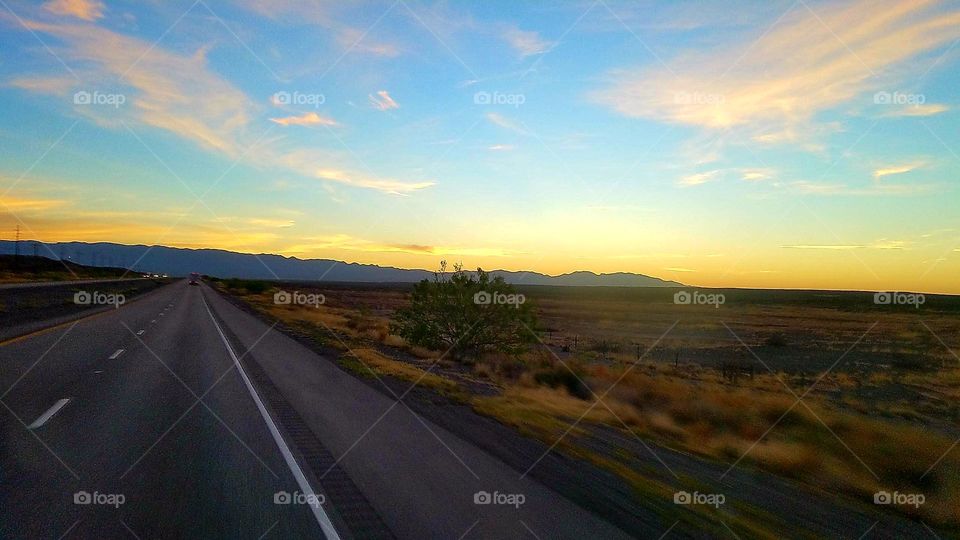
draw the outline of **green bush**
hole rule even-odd
[[[475,273],[465,272],[460,265],[455,266],[454,272],[447,274],[445,261],[432,280],[424,280],[414,286],[409,307],[398,311],[392,326],[393,332],[407,340],[409,344],[447,352],[458,361],[471,356],[475,361],[485,352],[494,351],[517,355],[536,339],[534,332],[536,322],[532,307],[501,277],[492,278],[479,267]]]

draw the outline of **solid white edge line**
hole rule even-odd
[[[113,354],[107,359],[112,360],[116,359],[125,352],[125,349],[119,349],[113,353]]]
[[[27,428],[32,430],[41,427],[52,417],[64,407],[70,400],[70,398],[63,398],[59,400],[31,424]]]
[[[306,495],[313,496],[313,500],[317,500],[316,494],[280,433],[278,429],[244,370],[220,326],[215,319],[209,306],[204,297],[201,296],[203,303],[229,354],[233,361],[258,409],[265,421],[288,466],[302,491]],[[340,540],[340,537],[321,505],[309,504],[326,538],[333,540]]]

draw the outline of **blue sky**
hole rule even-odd
[[[575,270],[639,272],[701,285],[889,289],[960,292],[955,276],[960,268],[957,105],[960,11],[955,4],[920,1],[750,3],[736,9],[728,2],[342,2],[275,0],[133,2],[83,0],[3,1],[0,55],[0,224],[41,240],[112,241],[230,249],[431,269],[443,258],[486,268],[529,269],[555,274]]]

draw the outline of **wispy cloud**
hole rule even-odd
[[[66,44],[57,54],[84,67],[83,80],[108,81],[120,79],[118,87],[98,90],[124,93],[126,106],[114,109],[85,107],[84,114],[99,115],[100,123],[106,125],[119,120],[142,123],[168,131],[206,147],[234,156],[239,154],[241,146],[239,139],[249,121],[248,112],[256,108],[245,94],[207,68],[204,47],[192,55],[182,55],[157,47],[150,49],[152,43],[113,32],[98,26],[25,22],[30,29],[54,35]],[[62,76],[55,76],[45,85],[39,77],[19,84],[25,89],[59,94],[63,91]],[[72,89],[90,92],[98,89],[78,85]],[[148,49],[150,54],[142,55]]]
[[[862,245],[856,245],[852,244],[848,245],[821,245],[799,244],[797,245],[785,245],[780,247],[787,249],[817,250],[848,250],[863,249],[868,246]]]
[[[435,183],[431,181],[410,182],[387,178],[376,178],[354,172],[336,169],[318,168],[313,172],[316,178],[362,187],[370,188],[396,195],[404,195],[433,186]]]
[[[74,107],[77,111],[105,126],[124,130],[123,125],[144,125],[170,132],[205,149],[222,153],[232,158],[248,153],[249,158],[265,166],[285,167],[307,177],[318,178],[356,187],[376,190],[391,194],[407,194],[434,185],[432,181],[405,181],[388,178],[375,178],[359,171],[345,159],[328,153],[292,148],[272,148],[268,140],[252,148],[262,135],[262,130],[250,130],[251,116],[261,108],[243,92],[211,70],[207,64],[205,46],[192,55],[178,54],[144,41],[91,25],[53,24],[26,21],[31,30],[52,34],[66,44],[57,52],[66,59],[84,67],[83,80],[114,80],[120,77],[122,83],[116,90],[126,95],[125,107]],[[56,95],[71,105],[70,92],[77,90],[96,90],[79,84],[70,88],[61,75],[18,79],[11,84],[25,90]],[[314,113],[270,120],[281,125],[328,125],[331,120]],[[385,91],[377,93],[385,107],[396,109],[397,105]]]
[[[54,14],[75,17],[88,21],[94,21],[103,17],[103,12],[105,8],[104,4],[97,0],[52,0],[44,4],[43,8]]]
[[[374,33],[346,24],[343,11],[351,5],[349,3],[329,1],[279,0],[236,0],[237,4],[250,11],[274,21],[293,26],[307,25],[316,26],[325,30],[325,34],[333,35],[335,43],[342,52],[360,53],[393,58],[401,53],[400,47],[395,44],[374,40]]]
[[[932,192],[936,186],[929,184],[898,184],[879,182],[875,182],[868,186],[860,187],[839,183],[797,181],[789,184],[789,189],[804,194],[830,196],[909,196]]]
[[[67,204],[65,200],[54,199],[36,198],[16,197],[8,195],[0,198],[0,209],[8,210],[16,214],[20,213],[41,212],[50,210],[61,207]]]
[[[812,250],[843,251],[867,249],[890,250],[902,250],[908,248],[908,242],[903,240],[880,239],[868,244],[804,244],[784,245],[780,248],[789,249]]]
[[[295,225],[295,221],[286,219],[250,218],[252,219],[247,220],[249,224],[257,227],[272,228],[289,228]]]
[[[498,113],[486,113],[487,120],[497,126],[514,132],[526,136],[530,135],[530,132],[524,128],[521,124]]]
[[[496,144],[488,147],[488,150],[493,151],[510,151],[515,149],[515,145],[503,144]]]
[[[400,108],[400,106],[389,94],[386,90],[381,90],[376,93],[376,95],[370,94],[368,97],[372,106],[378,110],[383,111]]]
[[[883,116],[892,117],[925,117],[937,115],[950,110],[949,106],[942,104],[922,104],[920,105],[906,106],[887,113]]]
[[[719,170],[713,170],[691,174],[683,177],[679,180],[678,184],[682,186],[694,186],[704,184],[713,180],[714,180],[721,171]]]
[[[292,170],[306,177],[351,186],[372,189],[394,195],[406,195],[436,185],[433,180],[403,180],[390,177],[377,177],[368,172],[358,171],[348,157],[331,151],[315,148],[300,148],[295,150],[267,149],[262,152],[264,160]]]
[[[742,180],[749,181],[761,181],[771,179],[774,173],[771,169],[749,169],[741,169]]]
[[[523,57],[540,54],[548,51],[555,46],[554,42],[544,40],[536,31],[525,31],[515,27],[509,27],[503,33],[503,37],[509,45],[517,51]]]
[[[310,126],[314,125],[331,126],[335,126],[339,124],[330,118],[324,117],[314,112],[310,112],[302,115],[277,118],[271,118],[270,120],[275,123],[280,125],[287,126],[295,125],[300,126]]]
[[[440,246],[435,245],[412,243],[388,243],[357,237],[342,233],[330,235],[305,238],[303,243],[290,246],[281,252],[295,254],[334,250],[342,250],[364,252],[399,253],[434,256],[443,255],[478,256],[493,257],[507,256],[512,253],[501,248],[486,247]]]
[[[77,80],[71,76],[57,77],[32,77],[28,76],[13,79],[9,82],[9,86],[33,92],[64,96],[77,85]]]
[[[860,0],[839,5],[816,5],[816,16],[801,2],[757,42],[748,40],[676,57],[668,65],[615,71],[607,88],[593,94],[594,99],[627,116],[718,129],[745,126],[758,141],[793,142],[807,134],[816,114],[857,98],[869,100],[871,90],[903,82],[908,69],[923,69],[907,63],[912,59],[960,38],[960,12],[937,9],[931,0]],[[897,73],[900,79],[875,74]]]
[[[347,28],[337,32],[337,40],[341,47],[352,52],[360,52],[383,57],[392,58],[398,56],[401,52],[398,46],[390,43],[374,42],[371,40],[371,36],[356,28]]]
[[[909,172],[922,167],[926,164],[922,162],[917,162],[905,164],[884,166],[874,170],[873,174],[874,178],[878,179],[887,176],[902,174]]]

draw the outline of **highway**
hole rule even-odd
[[[23,282],[0,284],[0,290],[9,289],[17,289],[40,288],[52,286],[61,286],[84,285],[123,282],[144,280],[153,278],[132,277],[119,279],[99,279],[77,280],[54,281],[32,282]]]
[[[627,538],[627,534],[512,468],[340,370],[333,363],[232,305],[205,285],[195,287],[179,280],[127,305],[0,344],[0,538],[554,538]],[[655,539],[672,525],[667,521],[650,529]]]

